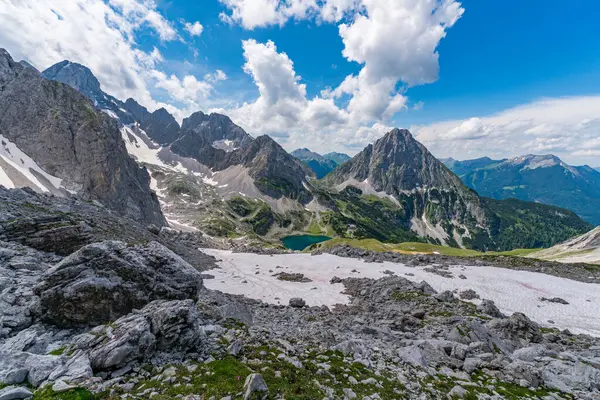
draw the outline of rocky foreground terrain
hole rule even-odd
[[[304,299],[294,298],[286,305],[274,305],[206,289],[202,281],[212,277],[205,272],[216,267],[217,260],[200,250],[212,246],[210,239],[139,224],[92,202],[35,193],[29,189],[0,189],[0,399],[338,399],[600,399],[600,338],[541,327],[523,314],[503,315],[493,302],[484,300],[478,306],[466,301],[484,293],[437,292],[426,282],[415,283],[397,275],[376,280],[361,278],[332,279],[331,284],[342,283],[351,300],[347,305],[307,307]],[[367,258],[389,257],[337,248],[338,255]],[[418,256],[402,256],[402,262],[435,262]]]

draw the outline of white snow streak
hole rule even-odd
[[[56,189],[61,188],[62,183],[62,179],[56,177],[49,174],[40,167],[36,162],[23,152],[13,143],[7,139],[2,135],[0,135],[0,157],[22,174],[33,184],[43,191],[48,193],[49,189],[43,183],[39,181],[35,175],[30,171],[33,170],[45,177]],[[14,188],[15,186],[6,173],[3,170],[0,174],[0,184],[1,184],[8,188]]]

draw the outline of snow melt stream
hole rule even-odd
[[[330,279],[335,276],[342,278],[350,277],[381,278],[385,276],[384,271],[389,270],[414,282],[427,281],[436,291],[473,289],[484,299],[493,300],[501,311],[508,315],[520,311],[543,326],[570,330],[575,333],[585,333],[600,337],[600,285],[585,283],[539,273],[481,266],[451,266],[449,270],[455,278],[447,278],[425,271],[423,267],[414,267],[396,263],[367,263],[361,260],[325,254],[316,256],[308,254],[263,255],[240,253],[222,250],[202,249],[217,258],[220,267],[206,272],[216,277],[204,280],[205,287],[233,294],[240,294],[272,304],[287,304],[291,297],[301,297],[311,306],[342,304],[349,303],[349,297],[343,293],[343,284],[329,284]],[[280,281],[273,275],[279,272],[302,273],[313,281],[306,283]],[[560,297],[570,303],[566,305],[540,301],[541,297]],[[467,279],[457,278],[462,273]]]

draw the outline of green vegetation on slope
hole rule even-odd
[[[484,253],[474,250],[457,248],[426,243],[416,242],[392,243],[383,243],[375,239],[358,239],[334,238],[334,239],[311,246],[307,251],[311,251],[317,248],[325,249],[334,247],[340,245],[348,245],[352,247],[371,251],[382,252],[390,251],[408,254],[438,254],[450,256],[461,257],[494,256],[525,256],[540,250],[538,249],[519,249],[503,252],[490,252]]]
[[[494,248],[479,241],[482,238],[475,238],[472,243],[472,248],[480,250],[496,250],[503,251],[522,248],[532,249],[537,248],[546,248],[575,236],[582,234],[590,230],[593,226],[584,221],[571,211],[562,208],[513,199],[501,200],[482,198],[484,204],[490,212],[490,233],[495,244]]]
[[[356,239],[372,238],[385,242],[424,241],[408,228],[406,211],[390,199],[369,195],[362,195],[361,191],[350,186],[338,193],[334,193],[319,189],[316,195],[320,203],[328,205],[333,211],[321,213],[321,219],[325,225],[329,225],[337,236]]]

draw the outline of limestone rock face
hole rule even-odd
[[[40,298],[41,318],[46,321],[62,327],[82,325],[96,325],[112,321],[154,300],[161,299],[171,300],[195,299],[202,285],[201,274],[185,261],[162,245],[156,242],[130,247],[120,241],[106,241],[85,246],[64,259],[50,270],[34,290]]]
[[[96,109],[93,103],[80,92],[60,82],[47,80],[35,70],[14,61],[6,50],[0,49],[0,134],[32,159],[47,173],[61,179],[61,188],[77,193],[85,199],[98,201],[121,214],[137,220],[164,226],[165,222],[156,196],[149,188],[150,179],[146,170],[139,167],[133,159],[129,157],[116,121],[112,118]],[[91,75],[87,80],[78,83],[84,91],[91,90],[97,86]]]

